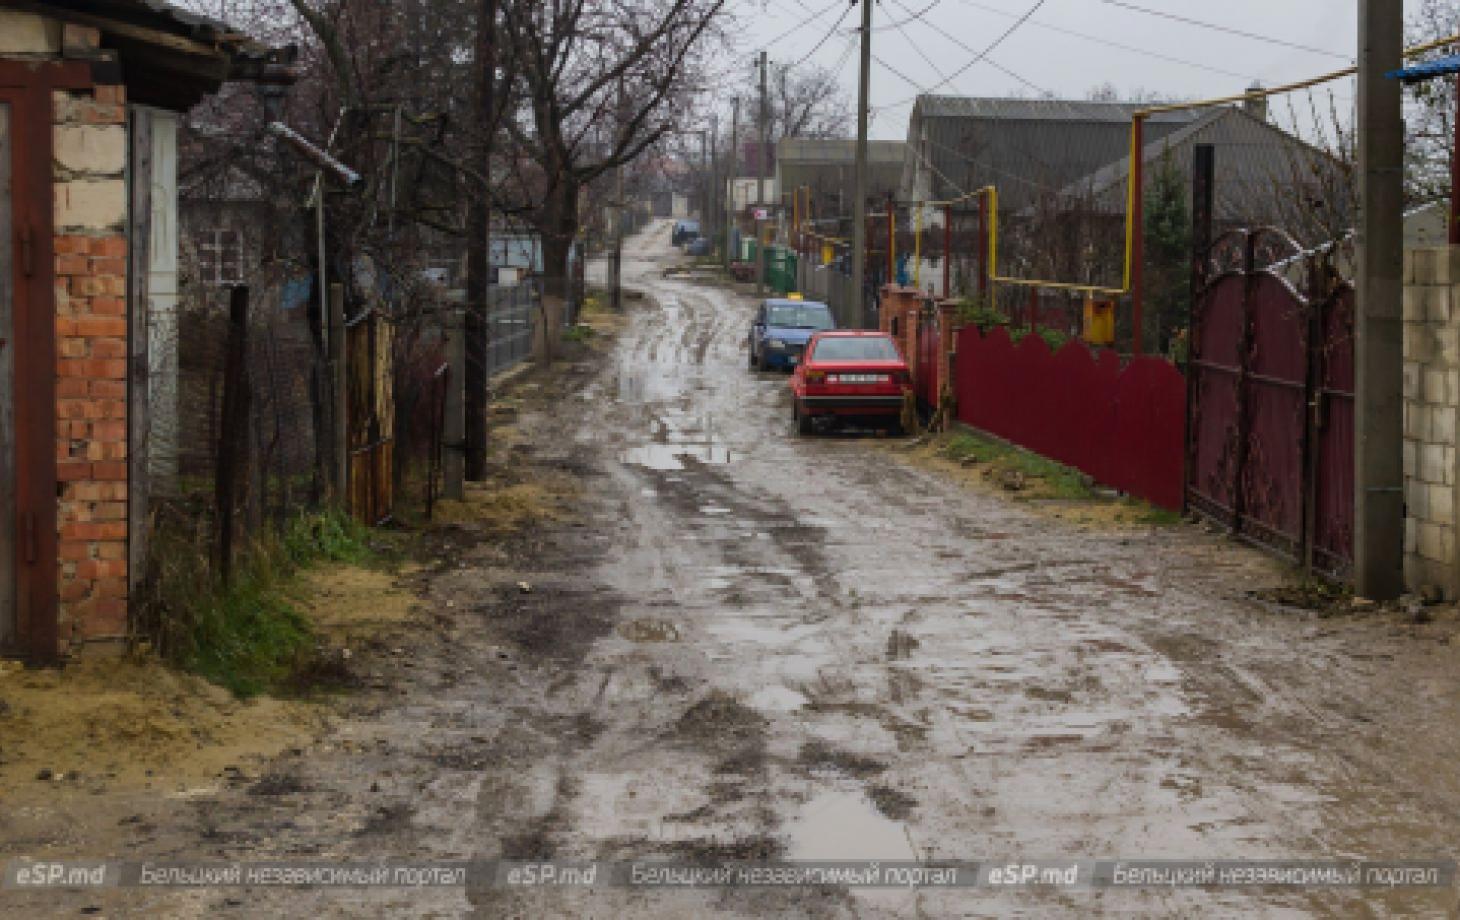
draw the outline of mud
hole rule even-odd
[[[783,376],[749,373],[742,346],[752,301],[665,271],[676,263],[664,224],[629,246],[625,272],[647,295],[589,355],[520,391],[508,452],[493,458],[519,482],[573,480],[553,510],[514,529],[478,525],[469,510],[422,538],[424,571],[415,578],[424,612],[394,652],[363,657],[363,683],[330,732],[237,781],[181,801],[124,834],[131,852],[162,858],[456,859],[805,858],[1423,858],[1451,850],[1460,791],[1460,683],[1453,611],[1419,625],[1380,611],[1334,617],[1272,601],[1291,580],[1277,563],[1197,527],[1061,513],[868,436],[796,438]],[[105,908],[158,915],[753,917],[1442,914],[1455,908],[1455,893],[1290,891],[960,892],[514,890],[475,888],[397,892],[112,893]],[[53,901],[11,900],[25,912],[70,912],[102,902],[80,893]],[[55,839],[10,852],[95,855],[95,843]]]

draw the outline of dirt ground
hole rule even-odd
[[[664,223],[633,241],[624,270],[646,297],[592,347],[548,374],[525,375],[505,397],[493,458],[496,480],[419,536],[415,567],[398,578],[415,596],[385,638],[363,643],[354,661],[360,689],[340,702],[321,732],[201,788],[131,798],[140,816],[97,838],[63,831],[56,808],[34,814],[7,796],[34,778],[5,776],[0,851],[8,858],[64,854],[162,859],[714,859],[1435,858],[1451,851],[1460,796],[1460,680],[1454,611],[1432,611],[1426,622],[1337,600],[1310,611],[1284,602],[1307,597],[1278,563],[1196,525],[1153,523],[1127,506],[1023,501],[921,448],[855,436],[795,437],[784,376],[750,373],[742,345],[753,302],[731,290],[663,272],[677,261]],[[0,893],[0,904],[26,915],[370,915],[536,917],[1396,915],[1453,911],[1455,892],[1169,891],[519,890],[469,885],[467,889]],[[113,789],[88,799],[63,780],[39,784],[83,803],[121,795]]]

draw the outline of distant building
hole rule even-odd
[[[856,140],[847,139],[786,138],[776,148],[776,183],[788,200],[794,189],[810,188],[814,214],[830,216],[852,214],[855,195],[855,168]],[[904,164],[906,144],[900,141],[868,141],[867,195],[869,199],[882,200],[899,194]]]

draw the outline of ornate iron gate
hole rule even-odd
[[[1185,493],[1188,507],[1224,524],[1229,530],[1302,566],[1339,578],[1346,577],[1352,560],[1353,486],[1353,285],[1336,278],[1325,263],[1297,257],[1297,244],[1280,232],[1265,228],[1226,234],[1217,240],[1203,266],[1202,286],[1193,308],[1188,401],[1188,456]],[[1289,278],[1297,272],[1309,294],[1301,294]]]

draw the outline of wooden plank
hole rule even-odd
[[[152,148],[152,112],[144,108],[132,107],[129,114],[131,155],[129,174],[128,382],[127,404],[128,420],[128,583],[134,590],[143,577],[146,568],[149,465],[149,277],[152,212],[153,153]]]
[[[0,102],[0,653],[12,653],[18,650],[15,583],[16,543],[14,400],[13,326],[14,284],[12,205],[10,105]]]

